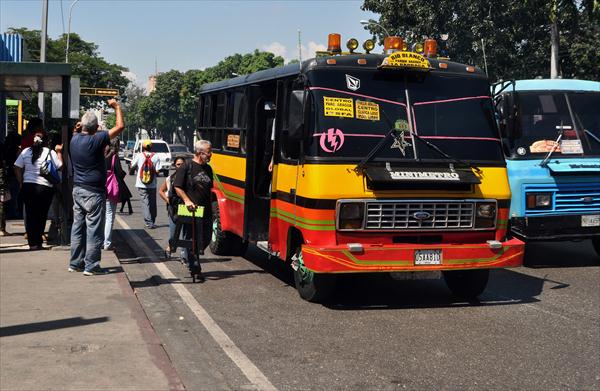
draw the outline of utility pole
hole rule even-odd
[[[554,0],[552,6],[550,16],[551,22],[550,29],[551,37],[550,35],[551,45],[551,57],[550,61],[551,65],[550,74],[551,79],[555,79],[559,77],[559,40],[558,19],[557,2],[558,1]]]
[[[42,23],[41,40],[40,63],[46,63],[46,53],[47,31],[48,9],[48,0],[42,0]],[[44,110],[44,93],[39,91],[38,96],[38,108],[39,114],[41,119],[44,120],[45,115]]]

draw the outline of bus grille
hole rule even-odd
[[[554,185],[532,185],[526,186],[525,191],[538,193],[543,192],[547,192],[553,194],[553,205],[552,209],[540,210],[527,210],[527,215],[544,214],[551,212],[581,212],[579,213],[594,212],[600,210],[600,184],[559,184],[558,186]]]
[[[474,202],[367,202],[367,211],[365,228],[368,230],[397,230],[395,229],[420,230],[454,229],[458,230],[467,229],[472,229],[474,225]],[[415,216],[427,216],[428,213],[429,217],[419,219]]]

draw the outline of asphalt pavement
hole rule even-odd
[[[116,225],[117,255],[148,316],[187,388],[243,389],[272,387],[283,390],[310,389],[584,389],[600,389],[600,262],[589,241],[533,244],[527,247],[526,266],[517,269],[492,271],[488,288],[477,302],[464,302],[453,297],[440,279],[409,281],[396,281],[388,275],[355,275],[342,278],[334,297],[324,305],[305,302],[296,294],[291,273],[280,261],[270,259],[252,245],[243,257],[217,257],[207,253],[203,267],[207,282],[192,284],[185,267],[176,259],[166,260],[163,251],[168,236],[167,215],[159,199],[158,229],[144,230],[137,195],[134,190],[134,215],[120,215]],[[211,321],[230,339],[224,344],[211,328]],[[239,360],[227,350],[233,345],[249,361]],[[253,377],[247,366],[248,362],[263,376]],[[203,311],[210,317],[208,321],[197,313]]]
[[[251,245],[244,257],[218,257],[207,253],[202,261],[206,282],[194,284],[179,259],[164,257],[168,234],[167,213],[159,198],[157,229],[145,229],[133,176],[126,177],[133,194],[133,215],[118,214],[114,228],[115,252],[103,252],[103,265],[115,271],[107,276],[84,277],[66,272],[66,254],[57,250],[36,252],[6,251],[7,238],[3,238],[0,258],[0,323],[1,337],[0,389],[137,389],[238,390],[260,389],[299,390],[495,389],[555,389],[600,390],[600,262],[589,241],[533,244],[527,247],[525,267],[492,271],[488,288],[477,302],[464,302],[452,296],[441,279],[417,280],[398,280],[387,274],[348,276],[340,279],[335,295],[325,304],[306,303],[297,295],[290,270]]]

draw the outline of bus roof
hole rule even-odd
[[[584,80],[570,79],[532,79],[530,80],[516,80],[515,90],[520,91],[556,90],[587,91],[591,91],[600,92],[600,82]]]
[[[303,73],[316,69],[332,68],[333,67],[344,71],[368,69],[376,69],[387,55],[381,54],[349,54],[351,55],[331,56],[325,56],[310,59],[302,62],[301,67],[299,63],[259,71],[251,74],[239,76],[234,78],[205,84],[200,89],[200,94],[216,91],[272,80],[290,77],[300,74],[301,69]],[[467,72],[467,65],[441,59],[436,59],[430,58],[429,61],[432,67],[432,71],[438,71],[448,74],[462,74],[469,76],[487,77],[481,69],[474,67],[474,72]],[[328,59],[336,59],[336,65],[326,64]],[[365,59],[367,64],[359,65],[356,61],[360,59]],[[444,63],[448,66],[441,71],[439,63]]]

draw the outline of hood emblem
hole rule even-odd
[[[413,217],[417,220],[423,221],[421,220],[426,220],[432,217],[431,213],[423,211],[418,211],[414,213],[413,212]]]

